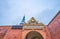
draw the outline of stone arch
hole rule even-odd
[[[43,37],[39,32],[35,31],[31,31],[28,33],[27,34],[25,38],[26,39],[43,39]]]

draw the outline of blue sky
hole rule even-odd
[[[0,25],[15,25],[20,23],[24,15],[25,15],[26,19],[26,23],[31,17],[34,17],[40,22],[44,23],[46,26],[56,14],[60,9],[60,0],[0,0]]]

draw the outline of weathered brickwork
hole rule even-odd
[[[13,29],[10,29],[6,34],[4,37],[4,39],[22,39],[22,30],[16,29],[17,30]]]
[[[60,39],[60,10],[57,14],[48,25],[48,26],[50,33],[51,39]]]

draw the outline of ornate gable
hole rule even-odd
[[[40,24],[33,16],[28,22],[23,24],[23,26],[44,26],[44,24],[40,22]]]
[[[38,23],[34,17],[32,17],[29,21],[28,23],[30,24],[34,23],[32,24],[37,24]]]

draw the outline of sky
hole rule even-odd
[[[24,15],[25,15],[26,22],[29,21],[30,18],[33,17],[39,22],[41,22],[46,25],[50,22],[60,9],[60,0],[0,0],[0,26],[3,25],[16,25],[20,23],[21,23],[21,21]]]

